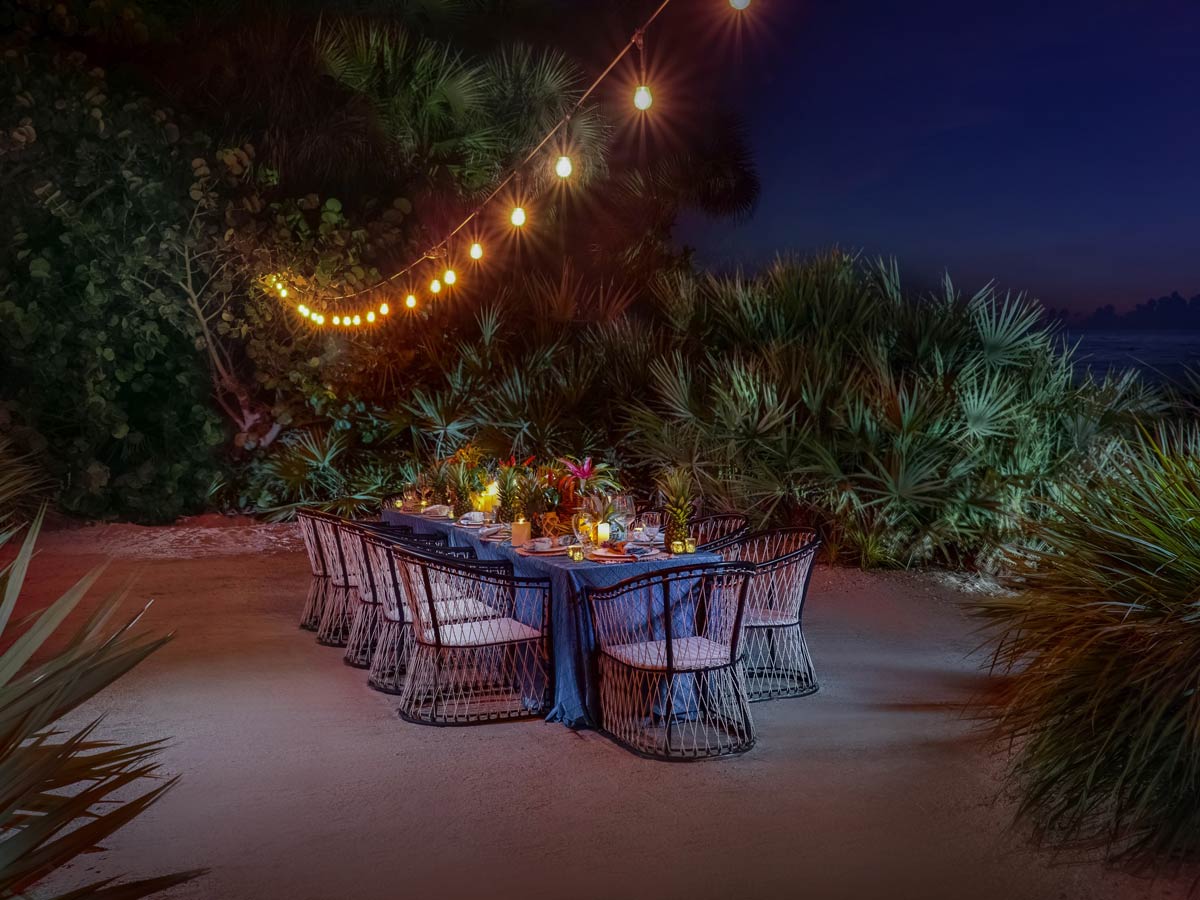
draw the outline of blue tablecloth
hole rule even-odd
[[[551,632],[554,672],[554,706],[546,719],[575,728],[593,727],[598,693],[594,655],[595,641],[589,616],[581,598],[584,587],[607,587],[636,576],[660,570],[722,562],[719,554],[697,553],[682,557],[616,564],[571,561],[565,557],[532,557],[520,555],[509,543],[493,543],[480,540],[478,529],[461,528],[449,522],[394,510],[383,510],[383,518],[386,523],[411,526],[417,534],[446,533],[451,546],[471,546],[480,559],[501,559],[510,561],[516,575],[532,578],[549,578],[551,583]]]

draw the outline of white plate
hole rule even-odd
[[[539,550],[526,546],[518,547],[518,552],[524,555],[531,556],[564,556],[568,554],[569,547],[558,547],[547,550]]]

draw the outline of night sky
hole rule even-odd
[[[743,61],[730,69],[729,89],[748,122],[765,190],[756,214],[744,224],[686,221],[679,233],[713,267],[754,266],[787,251],[810,252],[832,246],[897,256],[909,283],[924,283],[947,269],[964,291],[994,278],[1001,287],[1027,290],[1050,306],[1086,311],[1109,302],[1120,308],[1172,291],[1200,294],[1200,2],[1014,2],[753,0],[751,21],[741,40]]]

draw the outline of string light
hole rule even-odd
[[[661,0],[654,11],[587,88],[576,99],[574,104],[527,154],[466,217],[437,244],[433,246],[410,264],[377,282],[343,294],[325,296],[325,302],[347,300],[365,295],[399,279],[427,260],[443,259],[448,255],[450,243],[516,180],[518,185],[517,196],[522,196],[519,186],[523,171],[544,157],[544,151],[571,121],[605,80],[634,49],[638,53],[638,82],[633,94],[634,106],[643,113],[651,109],[655,99],[648,82],[644,57],[644,35],[672,0]],[[555,159],[554,172],[561,180],[571,177],[575,169],[572,159],[564,153]],[[528,222],[527,210],[519,204],[511,209],[510,222],[514,228],[523,228]],[[318,325],[324,325],[325,316],[314,311],[307,305],[296,307],[302,316]],[[333,315],[333,323],[346,326],[361,324],[362,314]],[[267,283],[272,284],[283,299],[289,295],[282,276],[268,276]],[[483,259],[483,246],[476,240],[469,247],[469,258],[477,261]],[[753,0],[729,0],[730,7],[739,12],[748,9]],[[454,285],[457,279],[453,269],[446,269],[443,275],[445,285]],[[410,311],[417,306],[417,296],[410,294],[405,297],[405,304]],[[443,282],[435,278],[430,285],[431,294],[440,294]],[[376,322],[375,311],[366,311],[367,323]],[[379,307],[379,315],[388,315],[388,308],[386,302]]]
[[[379,310],[380,315],[388,315],[390,311],[389,305],[385,302],[380,304]]]

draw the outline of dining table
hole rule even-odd
[[[551,587],[550,622],[553,668],[553,705],[546,719],[577,729],[597,727],[599,693],[595,637],[584,599],[584,589],[610,587],[630,578],[676,568],[688,568],[722,562],[720,554],[699,551],[680,555],[665,554],[649,559],[622,562],[574,561],[565,555],[530,555],[513,547],[510,542],[485,539],[480,528],[461,524],[446,516],[435,517],[401,509],[385,508],[381,515],[385,524],[407,526],[416,534],[445,534],[450,547],[471,547],[479,559],[508,561],[518,577],[548,579]]]

